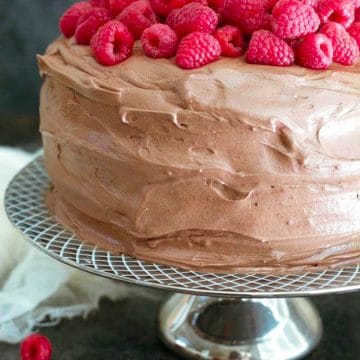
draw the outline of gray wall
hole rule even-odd
[[[0,0],[0,121],[6,117],[10,117],[23,115],[36,117],[38,109],[38,94],[40,85],[40,81],[35,60],[35,54],[43,52],[50,41],[58,36],[58,21],[59,17],[66,7],[75,1],[67,0]]]

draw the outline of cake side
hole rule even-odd
[[[360,77],[357,66],[350,68],[335,66],[328,71],[316,72],[297,67],[282,69],[251,65],[238,61],[224,59],[200,69],[185,72],[175,66],[172,60],[151,60],[137,53],[121,64],[111,68],[104,68],[92,59],[87,48],[76,45],[72,40],[59,39],[50,46],[46,55],[38,59],[45,80],[41,97],[41,129],[43,136],[47,168],[54,186],[49,202],[56,216],[82,238],[110,249],[127,253],[143,259],[202,270],[213,270],[222,272],[267,271],[337,265],[360,259],[360,139],[359,114]]]

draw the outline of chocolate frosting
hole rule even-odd
[[[257,272],[290,271],[343,265],[360,261],[360,64],[350,67],[334,65],[328,71],[315,71],[295,66],[283,68],[247,64],[241,59],[223,59],[202,68],[189,71],[178,68],[172,59],[153,60],[144,56],[136,43],[133,56],[115,67],[102,67],[92,58],[88,47],[60,38],[50,45],[45,55],[37,57],[44,82],[41,94],[41,130],[43,137],[46,164],[53,186],[48,195],[48,204],[58,220],[83,239],[114,251],[124,252],[146,260],[204,271],[227,272]]]

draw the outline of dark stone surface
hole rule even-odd
[[[86,319],[78,318],[71,320],[66,320],[56,327],[40,329],[52,340],[54,347],[54,360],[113,360],[117,359],[126,360],[175,360],[180,358],[166,349],[157,338],[156,318],[162,300],[167,294],[158,292],[159,297],[154,299],[147,299],[134,297],[115,303],[108,300],[103,300],[99,310],[93,313]],[[324,325],[324,335],[321,343],[318,347],[306,360],[354,360],[359,359],[360,345],[360,294],[349,294],[345,295],[333,295],[317,297],[313,299],[322,317]],[[0,344],[0,360],[14,360],[18,358],[18,347]]]
[[[38,93],[40,85],[40,79],[37,68],[35,55],[44,51],[51,40],[59,35],[57,26],[59,17],[66,7],[76,1],[68,0],[38,0],[34,1],[24,0],[0,0],[0,123],[4,115],[17,114],[37,115],[38,103]]]

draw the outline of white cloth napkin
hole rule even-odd
[[[14,174],[25,164],[30,160],[32,156],[21,151],[8,148],[0,147],[0,341],[12,343],[17,343],[30,333],[34,327],[43,326],[50,326],[56,324],[63,318],[71,318],[78,315],[86,316],[91,310],[97,308],[100,298],[105,296],[113,300],[124,298],[130,293],[128,287],[120,283],[84,273],[56,261],[32,248],[13,227],[7,219],[3,205],[4,192],[8,183]]]

